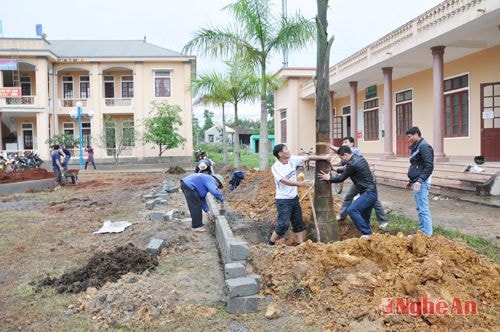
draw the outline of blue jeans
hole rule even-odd
[[[419,230],[426,234],[426,235],[431,236],[433,232],[432,225],[432,218],[430,212],[429,206],[428,197],[429,190],[431,185],[429,179],[421,184],[421,188],[419,192],[412,191],[415,199],[417,212],[418,212],[419,224]]]
[[[57,166],[53,166],[53,170],[55,174],[55,179],[58,184],[62,185],[62,174],[60,168]]]
[[[358,229],[363,235],[371,235],[372,231],[370,225],[370,218],[373,206],[378,199],[378,195],[376,191],[367,191],[362,193],[357,200],[353,201],[347,209],[347,213],[351,218]]]
[[[63,169],[64,171],[68,170],[68,163],[70,159],[71,156],[65,156],[65,157],[62,163]]]
[[[305,228],[300,203],[297,195],[294,199],[276,199],[276,205],[278,213],[278,223],[275,229],[276,235],[283,236],[288,229],[291,221],[293,233],[298,233],[302,232]]]
[[[352,184],[345,195],[344,194],[343,203],[340,209],[339,215],[342,220],[347,217],[347,210],[350,205],[353,201],[355,196],[359,194],[359,192],[354,184]],[[381,224],[387,222],[388,220],[387,216],[381,202],[377,199],[376,204],[375,202],[374,207],[378,223]]]

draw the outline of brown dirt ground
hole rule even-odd
[[[54,172],[49,172],[45,169],[41,168],[32,168],[34,169],[18,170],[9,173],[0,171],[0,184],[10,183],[17,182],[33,180],[39,180],[43,179],[54,178]]]
[[[297,246],[279,245],[272,247],[258,242],[267,238],[262,234],[251,248],[252,257],[246,272],[258,272],[262,278],[261,294],[271,297],[280,317],[273,320],[264,319],[264,314],[228,315],[224,312],[223,275],[212,236],[208,233],[192,234],[189,219],[180,219],[165,223],[154,223],[147,220],[142,196],[154,192],[162,180],[178,181],[184,175],[160,173],[87,173],[80,174],[80,183],[61,190],[2,197],[0,204],[24,206],[18,210],[3,210],[0,217],[0,325],[7,330],[45,331],[50,330],[85,330],[115,328],[138,330],[270,331],[427,330],[494,330],[499,326],[500,280],[500,267],[459,243],[437,236],[428,238],[421,234],[412,237],[376,234],[370,240],[350,239],[332,244],[318,244],[310,242]],[[121,270],[119,279],[101,284],[88,284],[85,292],[80,294],[58,293],[56,289],[32,285],[43,280],[58,280],[76,270],[100,266],[92,257],[104,257],[116,249],[132,243],[136,248],[144,248],[151,238],[167,239],[167,245],[158,258],[158,265],[142,273],[132,270]],[[253,224],[260,228],[275,221],[274,186],[271,174],[247,170],[243,184],[232,194],[226,190],[228,218],[235,217],[232,223]],[[478,315],[423,316],[416,318],[401,315],[381,316],[379,306],[383,297],[442,298],[449,303],[455,297],[479,303]],[[104,220],[129,220],[135,224],[123,233],[98,236],[91,233],[99,228]],[[172,193],[163,209],[188,210],[182,193]],[[119,267],[126,260],[118,259]]]

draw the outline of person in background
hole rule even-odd
[[[52,168],[55,174],[55,178],[57,186],[58,185],[63,185],[62,177],[63,167],[61,163],[60,147],[57,143],[52,146],[53,151],[52,149],[51,158]]]
[[[356,186],[352,184],[347,192],[344,196],[342,205],[339,213],[337,217],[337,221],[342,221],[346,219],[347,215],[347,210],[350,205],[354,199],[355,196],[359,194]],[[388,219],[383,207],[379,199],[378,198],[374,206],[374,207],[378,223],[380,229],[386,229],[388,225]],[[343,138],[342,146],[349,146],[353,154],[360,156],[362,155],[360,149],[354,146],[355,141],[353,137],[348,136]],[[338,163],[331,166],[333,167],[339,166],[343,166],[346,164],[342,160]],[[338,147],[330,145],[330,149],[336,152],[338,151]],[[336,169],[337,173],[341,173],[343,169]]]
[[[337,151],[339,156],[345,164],[345,169],[340,175],[333,177],[330,172],[320,171],[318,177],[322,180],[333,183],[344,182],[349,176],[360,195],[359,198],[352,202],[347,209],[347,213],[351,218],[358,229],[362,233],[361,238],[369,238],[372,233],[370,225],[370,218],[372,209],[378,198],[377,190],[374,178],[367,161],[361,156],[353,153],[349,146],[340,146]]]
[[[222,193],[218,190],[223,188],[224,183],[224,179],[222,175],[216,174],[210,175],[202,173],[194,173],[181,179],[181,189],[186,199],[192,220],[192,230],[196,232],[205,232],[206,228],[203,225],[203,218],[202,211],[209,213],[208,212],[208,205],[206,199],[207,194],[211,193],[221,204],[222,209],[224,199]]]
[[[301,186],[306,187],[310,187],[313,183],[309,180],[298,181],[296,169],[306,160],[329,160],[332,155],[325,155],[321,156],[315,155],[291,156],[286,144],[278,144],[273,149],[273,154],[277,159],[271,168],[276,187],[276,192],[275,196],[278,215],[278,220],[277,225],[268,243],[270,245],[274,245],[277,240],[285,234],[291,223],[293,232],[295,233],[295,239],[298,244],[303,243],[303,232],[305,227],[298,195],[298,191],[297,187]]]
[[[433,233],[432,220],[429,207],[428,196],[431,184],[431,177],[434,167],[434,154],[432,146],[421,137],[421,132],[418,127],[412,127],[407,130],[406,134],[410,145],[410,164],[407,175],[410,182],[406,185],[407,189],[412,189],[416,204],[416,208],[418,212],[419,222],[419,230],[430,237]]]
[[[213,163],[207,156],[205,151],[203,150],[200,150],[196,151],[197,164],[195,168],[195,173],[203,173],[210,174],[210,175],[214,173],[213,167]]]
[[[87,158],[84,169],[86,170],[88,165],[88,163],[92,163],[94,170],[96,170],[96,167],[94,161],[94,152],[93,148],[89,145],[87,145],[85,149],[85,151],[88,153]]]
[[[63,171],[67,171],[68,169],[68,164],[71,157],[71,153],[69,149],[67,149],[63,144],[60,148],[60,153],[63,157],[62,165],[63,167]]]

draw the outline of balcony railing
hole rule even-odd
[[[20,97],[7,97],[6,100],[6,104],[9,105],[25,105],[34,104],[34,101],[35,97],[33,96],[24,96]]]
[[[132,98],[105,98],[105,106],[110,107],[127,107],[132,105]]]
[[[76,107],[77,102],[81,102],[82,104],[82,106],[86,107],[87,105],[87,99],[61,99],[60,102],[61,103],[60,106],[63,107]]]

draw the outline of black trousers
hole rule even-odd
[[[195,189],[192,189],[185,185],[181,179],[181,189],[186,199],[192,220],[192,228],[198,228],[203,226],[203,222],[202,209],[201,199],[198,193]]]

